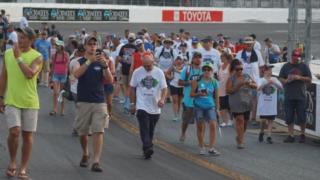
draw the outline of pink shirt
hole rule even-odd
[[[226,96],[227,95],[226,90],[226,86],[228,79],[230,75],[229,69],[229,65],[224,69],[221,68],[223,67],[220,67],[218,76],[219,78],[219,91],[220,97]]]
[[[67,53],[65,51],[64,54],[58,53],[60,54],[55,54],[52,56],[52,60],[53,70],[54,74],[65,75],[67,75],[68,65],[68,58],[69,58]]]

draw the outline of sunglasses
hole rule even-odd
[[[239,71],[243,71],[243,68],[237,68],[234,70]]]
[[[209,68],[204,68],[203,71],[211,72],[210,71],[212,70]]]

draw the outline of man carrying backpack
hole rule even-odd
[[[201,65],[202,61],[202,57],[201,53],[197,52],[194,52],[192,59],[191,65],[185,66],[181,73],[179,82],[178,83],[179,85],[184,87],[183,107],[182,120],[180,141],[183,143],[186,137],[186,132],[189,124],[190,124],[194,123],[193,106],[193,98],[190,97],[191,88],[191,84],[192,80],[198,80],[202,74]]]

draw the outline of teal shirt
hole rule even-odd
[[[193,69],[192,66],[185,66],[182,71],[180,75],[180,79],[184,81],[197,80],[202,75],[202,71],[201,68],[197,69]],[[186,107],[194,107],[193,100],[194,99],[190,97],[191,88],[191,84],[187,86],[184,86],[184,93],[183,102]],[[190,71],[189,72],[189,73],[186,72]]]
[[[208,99],[208,101],[214,106],[212,107],[216,107],[215,98],[215,93],[219,87],[219,84],[217,80],[211,80],[207,82],[202,79],[198,82],[197,88],[199,92],[200,91],[204,89],[207,91],[208,95],[209,96],[200,96],[195,98],[200,98],[196,100],[202,100],[207,101],[207,97]]]

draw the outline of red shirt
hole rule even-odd
[[[142,62],[141,57],[142,59],[142,54],[140,52],[136,52],[134,53],[133,54],[134,66],[133,70],[134,70],[142,66]]]

